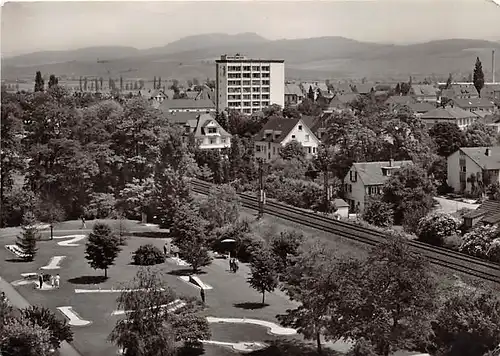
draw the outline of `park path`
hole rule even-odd
[[[0,292],[4,292],[7,298],[12,305],[17,308],[25,308],[30,306],[29,302],[21,295],[17,291],[12,285],[0,277]],[[59,351],[60,356],[81,356],[81,354],[74,349],[68,342],[62,341]]]

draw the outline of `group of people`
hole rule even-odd
[[[51,275],[50,278],[50,284],[52,288],[59,288],[60,286],[60,275],[58,274],[55,276]],[[39,274],[39,286],[41,290],[43,287],[44,277],[43,279],[43,274]]]
[[[230,258],[229,263],[230,267],[230,271],[234,273],[236,273],[237,272],[239,268],[237,260],[234,258]]]

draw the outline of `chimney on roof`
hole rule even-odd
[[[486,148],[485,153],[486,156],[491,156],[491,149],[490,148]]]

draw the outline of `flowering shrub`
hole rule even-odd
[[[464,236],[464,241],[460,247],[459,251],[476,257],[483,258],[488,258],[488,252],[491,245],[493,241],[498,233],[498,229],[494,226],[483,225],[479,225],[469,232]]]
[[[487,256],[489,260],[496,263],[500,263],[500,238],[496,238],[491,242],[490,247],[489,247],[487,252]]]
[[[444,241],[445,237],[456,234],[461,222],[449,214],[443,213],[433,213],[421,219],[418,224],[417,233],[419,240],[431,244],[431,245],[442,246]]]

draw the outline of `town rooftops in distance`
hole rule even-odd
[[[216,64],[217,63],[238,62],[243,63],[259,62],[270,63],[284,63],[284,59],[266,59],[248,58],[245,56],[241,55],[237,53],[236,55],[226,55],[228,54],[221,55],[220,59],[216,60]]]

